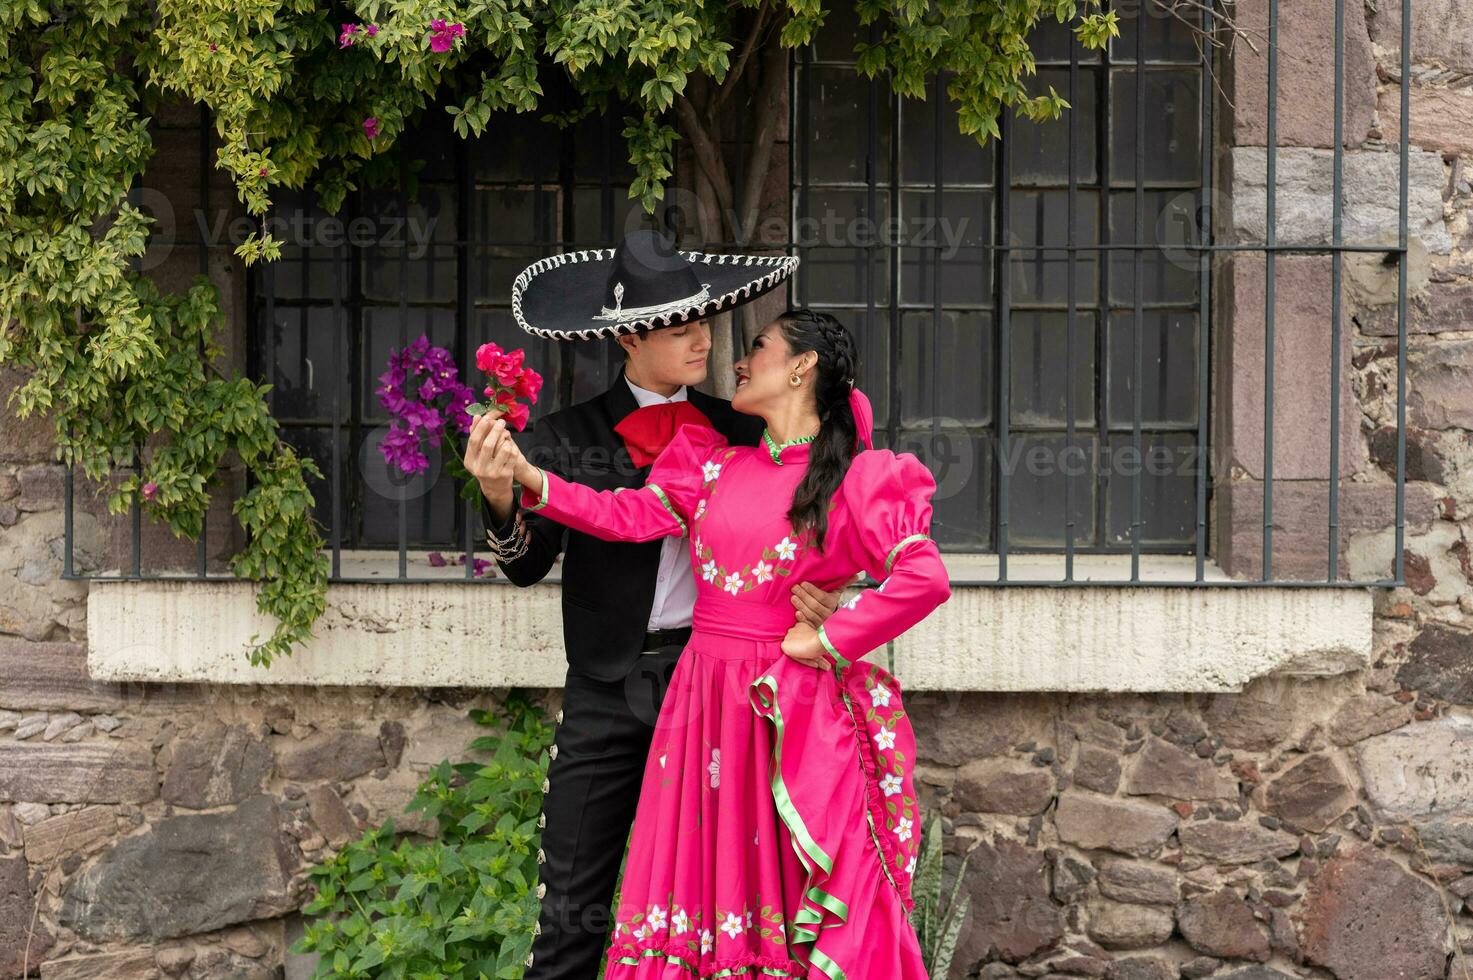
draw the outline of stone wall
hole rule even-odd
[[[1238,694],[1020,695],[918,692],[907,698],[920,736],[919,789],[945,817],[947,862],[972,900],[953,975],[1003,978],[1428,980],[1473,978],[1473,778],[1473,380],[1473,237],[1466,156],[1473,108],[1473,18],[1454,0],[1418,0],[1413,52],[1406,589],[1378,592],[1372,667],[1321,678],[1265,677]],[[0,431],[0,979],[18,976],[23,955],[44,978],[297,977],[306,965],[285,955],[304,895],[304,869],[357,833],[399,812],[430,765],[459,754],[476,730],[465,713],[494,703],[497,692],[225,686],[110,686],[85,673],[86,583],[62,580],[61,483],[44,422],[6,420]],[[1298,440],[1302,429],[1341,414],[1342,570],[1360,576],[1388,571],[1390,479],[1394,471],[1395,279],[1377,260],[1347,260],[1341,405],[1330,405],[1321,372],[1330,355],[1327,313],[1328,259],[1280,260],[1282,416],[1275,462],[1278,569],[1323,574],[1326,446]],[[1220,559],[1254,573],[1263,469],[1251,348],[1264,294],[1260,255],[1218,268],[1216,429],[1221,435]],[[1328,169],[1329,4],[1281,4],[1280,239],[1323,234]],[[1383,234],[1394,189],[1399,11],[1347,5],[1347,237]],[[1230,199],[1223,236],[1262,235],[1263,67],[1243,48],[1225,74],[1220,185]],[[115,562],[126,527],[79,500],[79,571]],[[185,155],[196,137],[188,114],[160,120]],[[213,252],[208,267],[236,298],[241,270]],[[1262,23],[1265,0],[1238,5],[1245,23]],[[179,256],[178,276],[197,271],[198,257]]]

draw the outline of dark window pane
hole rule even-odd
[[[555,241],[560,227],[559,202],[559,189],[555,186],[536,188],[529,185],[512,187],[492,186],[476,187],[473,202],[476,233],[479,241],[499,243],[542,243]]]
[[[1100,51],[1086,48],[1077,41],[1072,29],[1073,23],[1069,21],[1061,23],[1049,13],[1044,12],[1028,37],[1028,44],[1037,64],[1057,63],[1068,64],[1071,48],[1077,49],[1079,64],[1099,62]]]
[[[471,171],[476,182],[532,183],[536,181],[557,182],[562,134],[554,125],[541,122],[538,113],[499,113],[494,115],[481,136],[471,144]],[[596,141],[599,122],[596,115],[586,133]],[[590,148],[598,149],[595,141]]]
[[[814,59],[826,61],[853,62],[855,58],[854,47],[860,41],[867,41],[870,35],[871,25],[860,25],[855,3],[845,3],[831,6],[825,13],[823,24],[814,35],[811,54]],[[874,21],[876,28],[883,29],[884,18]]]
[[[474,301],[478,303],[509,304],[515,278],[533,262],[557,249],[520,248],[504,246],[478,246],[471,249],[470,259]]]
[[[890,315],[887,307],[880,305],[871,317],[867,309],[824,309],[847,327],[855,338],[858,346],[859,366],[857,383],[870,401],[877,428],[884,426],[891,415],[890,385]]]
[[[378,248],[364,251],[362,294],[365,300],[382,303],[397,302],[402,297],[413,303],[446,303],[455,301],[457,285],[456,249],[452,246],[430,246],[423,248]]]
[[[884,305],[889,303],[888,277],[889,255],[887,250],[817,248],[802,250],[800,267],[796,275],[807,280],[799,289],[806,289],[805,302],[809,305],[863,302],[872,297],[876,304]]]
[[[1142,421],[1146,425],[1196,422],[1198,399],[1198,316],[1193,312],[1168,310],[1144,310],[1142,316],[1140,333],[1142,370],[1141,379]],[[1112,427],[1131,424],[1133,417],[1135,364],[1134,349],[1134,311],[1115,311],[1110,318],[1109,341],[1109,420]]]
[[[877,76],[874,80],[865,79],[852,68],[815,66],[806,69],[798,68],[800,97],[803,90],[801,80],[805,71],[809,73],[809,132],[807,142],[811,171],[807,176],[810,183],[834,181],[863,182],[869,180],[871,98],[875,114],[875,155],[872,161],[874,180],[888,184],[892,117],[888,83]],[[802,152],[794,156],[801,180]]]
[[[1143,303],[1194,303],[1199,295],[1201,252],[1188,247],[1198,240],[1197,210],[1198,190],[1141,191],[1144,225],[1138,232],[1135,222],[1136,193],[1132,191],[1113,192],[1110,197],[1110,242],[1120,244],[1140,244],[1160,247],[1140,251]],[[1112,303],[1134,303],[1134,253],[1126,248],[1111,251],[1109,295]]]
[[[962,134],[955,102],[945,92],[951,76],[948,72],[940,89],[940,156],[942,167],[941,180],[946,187],[961,185],[991,185],[993,181],[996,141],[988,138],[986,146],[980,145],[974,135]],[[908,98],[902,100],[900,110],[903,137],[901,141],[901,181],[908,184],[934,184],[936,180],[937,105],[936,86],[928,86],[926,102]]]
[[[268,377],[273,385],[268,397],[271,412],[276,418],[330,421],[336,393],[340,419],[346,420],[350,408],[349,349],[347,338],[347,309],[338,311],[337,348],[334,352],[334,310],[330,307],[296,308],[277,305],[275,312],[275,328],[267,339],[271,364]]]
[[[573,193],[574,211],[574,241],[581,246],[613,246],[626,230],[639,226],[639,222],[646,220],[640,200],[627,197],[627,186],[613,185],[607,197],[599,186],[578,187]],[[605,232],[605,208],[608,213],[608,230]]]
[[[928,429],[902,430],[891,448],[897,453],[908,452],[917,456],[931,471],[936,480],[937,490],[933,497],[931,535],[943,549],[981,551],[992,549],[992,458],[990,435],[943,427],[937,431]]]
[[[1136,61],[1136,31],[1142,24],[1144,32],[1141,36],[1141,58],[1148,63],[1172,62],[1196,65],[1201,61],[1200,19],[1191,8],[1185,5],[1173,4],[1171,9],[1159,2],[1118,6],[1120,36],[1110,40],[1111,60],[1116,63]]]
[[[993,299],[993,253],[990,249],[960,248],[950,258],[932,249],[908,249],[900,249],[901,269],[901,302],[907,307],[934,306],[938,283],[943,306],[989,306]]]
[[[312,248],[283,244],[280,258],[272,263],[271,273],[274,279],[275,297],[278,302],[302,299],[331,299],[338,279],[335,262],[342,262],[341,256],[335,256],[331,248]]]
[[[1154,69],[1146,71],[1145,112],[1143,123],[1144,181],[1149,184],[1196,185],[1200,180],[1200,73],[1195,70]],[[1137,178],[1135,162],[1137,133],[1137,121],[1135,117],[1136,73],[1133,69],[1116,69],[1111,75],[1111,184],[1134,184]]]
[[[1063,547],[1067,536],[1066,518],[1073,521],[1075,543],[1093,543],[1094,536],[1095,437],[1087,433],[1076,433],[1072,441],[1063,433],[1053,434],[1018,434],[1011,437],[1006,465],[1010,474],[1009,495],[1009,544],[1023,547]]]
[[[1062,245],[1068,242],[1068,197],[1066,191],[1015,191],[1010,196],[1011,242],[1017,246]],[[1068,300],[1068,251],[1019,247],[1011,255],[1012,301],[1021,304],[1049,303],[1063,306]],[[1098,253],[1089,251],[1076,251],[1074,274],[1076,305],[1088,305],[1098,301]],[[1080,191],[1075,194],[1075,242],[1082,247],[1098,243],[1098,194]]]
[[[1012,352],[1010,364],[1010,425],[1022,427],[1063,427],[1071,410],[1075,425],[1093,426],[1095,416],[1095,316],[1091,311],[1076,312],[1071,351],[1067,312],[1015,311],[1011,315],[1010,334]],[[1072,384],[1066,384],[1066,365],[1072,365]]]
[[[1109,513],[1108,545],[1117,547],[1131,544],[1130,522],[1132,509],[1133,482],[1138,474],[1140,482],[1141,541],[1143,545],[1189,545],[1195,540],[1195,481],[1197,448],[1191,433],[1156,433],[1142,432],[1140,454],[1135,454],[1131,433],[1112,433],[1107,441],[1111,449],[1107,469],[1107,502]]]
[[[943,311],[938,324],[930,312],[905,313],[901,320],[901,424],[907,426],[923,426],[934,416],[975,427],[990,424],[995,397],[992,317],[988,312]]]
[[[313,497],[312,515],[324,529],[325,544],[331,545],[331,527],[346,528],[349,496],[355,475],[351,459],[348,454],[349,428],[339,427],[338,455],[341,462],[337,516],[333,514],[331,490],[333,474],[332,428],[327,427],[282,426],[280,433],[283,441],[294,448],[298,455],[313,460],[322,474],[321,480],[309,472],[304,473],[306,487]],[[341,541],[347,545],[349,538],[345,532]]]
[[[1074,145],[1075,179],[1078,184],[1098,183],[1095,134],[1096,118],[1095,74],[1091,71],[1080,71],[1073,99],[1069,94],[1069,73],[1068,69],[1042,68],[1025,83],[1030,95],[1046,95],[1050,86],[1073,107],[1064,110],[1058,119],[1039,123],[1022,116],[1016,120],[1011,131],[1010,156],[1013,183],[1023,185],[1068,185],[1070,118],[1077,133]]]
[[[616,102],[607,112],[596,112],[580,120],[574,127],[572,142],[574,157],[574,179],[579,180],[599,180],[607,172],[611,183],[623,193],[627,195],[628,183],[635,175],[635,167],[629,162],[627,140],[621,135],[624,127],[623,118],[629,110],[617,105]],[[557,155],[554,149],[548,153],[555,160]],[[518,174],[508,179],[522,179]],[[528,114],[528,119],[538,114]]]

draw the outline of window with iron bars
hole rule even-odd
[[[1203,54],[1191,28],[1171,15],[1121,14],[1121,33],[1103,53],[1082,48],[1065,26],[1047,19],[1031,40],[1038,70],[1028,81],[1032,95],[1055,89],[1073,108],[1046,125],[1004,114],[1001,138],[983,147],[959,131],[944,75],[933,76],[924,101],[893,95],[883,74],[870,81],[855,72],[853,47],[874,28],[858,25],[852,7],[797,59],[794,75],[793,214],[801,265],[793,286],[800,301],[833,312],[861,337],[862,386],[873,395],[878,443],[918,454],[938,478],[932,534],[950,551],[1190,552],[1199,531],[1193,473],[1206,440],[1207,268],[1201,253],[1159,251],[1163,235],[1192,234],[1210,181],[1210,114]],[[1136,446],[1143,462],[1138,480],[1113,461]]]

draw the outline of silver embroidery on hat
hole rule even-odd
[[[593,319],[620,320],[628,320],[645,318],[679,311],[693,305],[707,301],[710,297],[709,283],[703,283],[700,291],[687,297],[661,304],[639,307],[622,308],[623,282],[616,282],[614,287],[615,307],[601,306],[601,313],[594,316]]]

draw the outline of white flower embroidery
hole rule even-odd
[[[751,928],[753,923],[753,918],[751,910],[746,910],[746,926],[749,930]]]
[[[662,769],[666,766],[667,753],[662,753],[658,760]]]
[[[695,520],[699,520],[703,517],[706,507],[707,501],[703,499],[698,502],[698,506],[693,519]]]
[[[616,936],[624,929],[626,928],[626,924],[622,921],[617,923],[616,924],[614,932]]]
[[[721,471],[721,464],[712,462],[707,462],[703,464],[703,477],[706,482],[717,480]]]
[[[759,845],[759,834],[755,834],[753,839],[754,845]]]
[[[916,856],[912,854],[905,868],[907,874],[913,874],[914,872],[916,861]]]
[[[679,934],[686,932],[689,928],[689,919],[685,910],[678,906],[671,920],[671,926],[674,933]]]
[[[875,734],[874,741],[878,749],[884,751],[893,749],[895,742],[895,733],[889,729],[881,729]],[[662,766],[663,764],[663,755],[662,757]]]
[[[643,939],[647,935],[644,925],[632,931],[633,938],[637,940]]]
[[[901,777],[893,773],[884,776],[880,783],[881,788],[886,796],[894,795],[900,791],[902,787]]]
[[[840,605],[842,606],[840,607],[852,610],[864,596],[865,592],[860,592],[850,599]]]
[[[774,546],[780,558],[786,560],[791,560],[795,557],[797,548],[797,542],[792,540],[789,536],[785,536],[782,540]]]
[[[743,931],[742,919],[735,913],[729,911],[725,921],[720,925],[721,930],[727,933],[730,937],[734,938]]]
[[[758,583],[769,581],[774,578],[774,566],[770,565],[764,560],[759,560],[758,564],[752,569]]]
[[[714,582],[717,575],[717,563],[713,560],[708,560],[702,566],[702,571],[703,579],[708,582]]]
[[[709,953],[713,947],[712,939],[714,935],[707,929],[702,929],[700,933],[700,941],[701,943],[700,950],[702,954]]]
[[[651,931],[662,929],[667,925],[667,914],[663,907],[657,905],[651,907],[646,922],[647,925]]]
[[[891,696],[891,691],[882,684],[876,684],[874,688],[870,692],[872,704],[877,707],[881,707],[888,706]]]
[[[738,594],[741,590],[743,582],[739,573],[730,573],[727,577],[724,584],[724,589],[734,595]]]
[[[912,834],[913,822],[910,818],[900,817],[896,828],[898,839],[903,842],[911,838]]]
[[[711,749],[711,758],[707,768],[710,775],[710,786],[718,789],[720,780],[720,754],[719,747]]]

